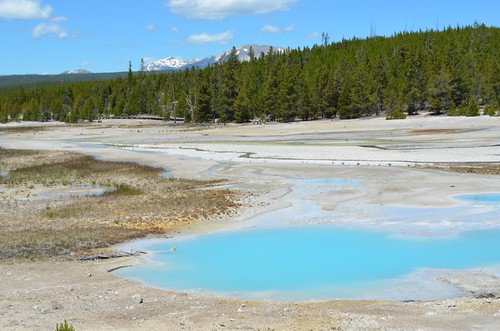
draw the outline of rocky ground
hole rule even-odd
[[[75,262],[54,260],[0,265],[0,327],[4,330],[50,330],[65,319],[75,326],[76,330],[281,330],[491,330],[498,329],[500,318],[500,301],[496,298],[485,298],[463,297],[439,301],[423,302],[345,301],[306,303],[285,303],[229,300],[154,289],[110,275],[107,270],[133,262],[124,259],[111,262]]]

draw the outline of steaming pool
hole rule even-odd
[[[348,299],[430,300],[453,297],[463,293],[438,279],[440,275],[458,270],[481,269],[500,275],[500,229],[497,224],[500,217],[500,193],[474,194],[453,197],[464,202],[453,207],[439,208],[418,208],[368,205],[361,197],[329,212],[319,207],[313,197],[339,190],[359,190],[363,182],[353,179],[291,180],[293,190],[288,196],[289,206],[254,218],[246,222],[244,227],[203,235],[194,235],[165,239],[144,240],[127,244],[118,248],[147,250],[156,253],[147,255],[143,263],[113,271],[116,275],[164,289],[236,298],[293,301]]]

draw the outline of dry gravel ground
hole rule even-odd
[[[228,180],[228,188],[251,192],[237,215],[182,227],[175,230],[183,232],[203,232],[237,223],[243,225],[247,217],[283,206],[287,191],[285,178],[309,178],[331,176],[364,178],[367,182],[365,196],[370,203],[421,206],[448,206],[454,203],[450,196],[463,193],[499,191],[500,179],[496,170],[500,161],[500,125],[498,118],[481,117],[472,119],[422,116],[401,121],[387,121],[379,119],[352,121],[324,121],[304,123],[215,127],[211,128],[172,126],[154,122],[109,121],[85,125],[16,125],[0,126],[0,147],[26,149],[71,151],[93,156],[106,161],[130,161],[153,167],[167,168],[177,178],[199,178],[208,176]],[[65,319],[79,331],[84,330],[493,330],[500,329],[499,279],[494,275],[482,273],[447,275],[445,281],[471,293],[465,297],[427,302],[344,301],[292,303],[241,301],[159,290],[113,276],[108,270],[133,263],[135,259],[125,258],[102,262],[77,261],[64,256],[33,261],[9,259],[0,263],[0,330],[51,330]],[[349,199],[350,192],[342,196],[318,202],[326,208],[337,201]],[[415,167],[438,167],[443,170],[417,169]],[[447,172],[448,167],[453,167],[459,174]],[[11,198],[10,190],[3,193]]]
[[[78,330],[497,330],[500,322],[500,303],[497,299],[463,297],[441,301],[425,302],[338,301],[311,303],[287,303],[242,301],[205,297],[154,289],[110,275],[107,270],[119,265],[126,265],[132,261],[122,260],[109,262],[49,261],[27,262],[0,265],[0,329],[5,330],[50,330],[66,318]]]

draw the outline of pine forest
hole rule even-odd
[[[371,116],[383,116],[389,119],[398,119],[424,111],[455,116],[500,115],[500,29],[476,23],[472,26],[450,28],[440,31],[403,32],[387,37],[355,38],[329,44],[328,35],[323,34],[323,43],[310,48],[290,49],[283,52],[270,51],[266,54],[250,53],[250,61],[238,62],[236,47],[223,61],[204,69],[195,69],[166,73],[147,72],[142,70],[133,73],[130,64],[128,75],[109,80],[55,84],[39,84],[35,87],[16,84],[0,94],[0,122],[17,121],[62,121],[66,122],[93,121],[104,118],[146,115],[167,119],[182,119],[186,122],[197,123],[213,122],[226,123],[230,122],[310,120],[324,118],[350,119]]]

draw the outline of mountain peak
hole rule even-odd
[[[145,69],[147,71],[153,71],[172,70],[176,70],[181,69],[186,66],[194,60],[186,61],[177,57],[168,57],[166,58],[157,60],[147,65]]]
[[[89,74],[92,72],[82,69],[76,69],[78,70],[73,70],[65,71],[62,73],[63,75],[72,74]]]
[[[176,57],[169,57],[155,61],[146,66],[145,71],[165,71],[180,70],[191,67],[204,68],[219,62],[224,62],[227,58],[231,51],[231,49],[219,54],[209,56],[200,60],[196,59],[185,61]],[[249,52],[251,47],[256,57],[260,57],[261,54],[267,54],[272,46],[274,51],[280,53],[286,51],[283,48],[275,46],[251,44],[247,44],[236,48],[238,59],[241,62],[250,60]]]

